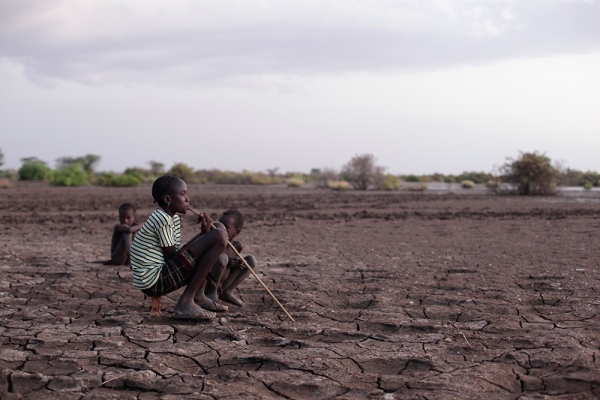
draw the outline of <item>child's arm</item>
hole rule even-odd
[[[175,246],[171,246],[167,247],[161,247],[162,253],[163,253],[163,257],[165,261],[166,262],[170,261],[172,258],[176,256],[177,252]]]
[[[210,225],[213,224],[218,229],[225,229],[223,225],[218,221],[213,223],[209,216],[207,214],[201,214],[198,218],[197,223],[201,225],[201,231],[184,245],[184,247],[190,243],[196,240],[205,234],[212,229]],[[203,215],[207,218],[206,219],[201,216]]]
[[[228,267],[233,268],[240,268],[244,270],[245,266],[242,262],[237,256],[234,251],[229,248],[227,248],[226,253],[227,254],[229,258]],[[240,254],[243,249],[244,247],[242,243],[242,242],[236,240],[231,243]]]
[[[118,225],[114,228],[117,230],[124,233],[134,233],[140,230],[143,225],[141,224],[134,224],[130,226],[124,225]]]

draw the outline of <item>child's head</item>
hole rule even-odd
[[[244,221],[244,217],[242,213],[234,208],[229,210],[225,211],[219,219],[219,221],[225,226],[229,240],[233,240],[237,236],[238,236],[243,228]]]
[[[131,226],[135,220],[135,216],[136,210],[134,206],[130,203],[125,203],[120,205],[118,209],[119,213],[119,220],[121,225]]]
[[[185,214],[187,209],[187,204],[189,203],[189,199],[187,195],[187,186],[183,180],[175,176],[161,176],[153,183],[152,190],[152,195],[156,204],[157,202],[159,206],[164,209],[168,207],[174,211]]]

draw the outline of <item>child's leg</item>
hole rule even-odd
[[[119,232],[115,232],[113,235],[113,243],[115,243],[114,247],[111,250],[111,260],[114,265],[126,265],[128,261],[131,248],[132,234],[130,234]]]
[[[233,295],[233,292],[237,287],[251,272],[246,268],[242,268],[242,266],[237,266],[231,268],[229,275],[222,285],[222,290],[221,299],[225,300],[231,303],[241,307],[245,305],[243,301]],[[254,271],[256,264],[256,260],[254,256],[250,255],[243,257]]]
[[[220,312],[223,311],[227,311],[228,307],[220,303],[217,292],[217,284],[221,281],[223,273],[226,269],[228,258],[226,254],[221,254],[217,262],[212,269],[210,275],[210,279],[206,279],[198,290],[195,296],[195,302],[203,308],[207,310]]]
[[[211,231],[188,244],[187,249],[190,250],[196,259],[194,274],[180,298],[175,308],[179,315],[193,315],[201,313],[205,313],[194,301],[194,297],[217,261],[226,248],[227,242],[227,236],[225,231],[221,229],[212,229]]]

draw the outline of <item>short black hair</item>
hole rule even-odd
[[[134,214],[136,213],[136,209],[135,206],[130,203],[124,203],[120,205],[118,209],[119,213],[122,213],[129,210],[132,210]]]
[[[233,217],[234,221],[235,228],[239,230],[242,230],[244,223],[244,217],[242,213],[236,209],[231,209],[224,212],[222,216]]]
[[[163,203],[163,198],[165,194],[169,191],[174,183],[178,178],[176,176],[166,175],[158,178],[154,181],[152,188],[152,195],[154,202],[159,204]]]

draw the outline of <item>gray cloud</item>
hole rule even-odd
[[[486,63],[504,59],[588,52],[600,49],[600,8],[594,1],[504,1],[406,2],[391,5],[387,2],[350,2],[327,6],[309,2],[267,2],[267,10],[257,10],[249,3],[228,15],[227,7],[237,3],[200,3],[195,6],[182,1],[179,8],[162,13],[159,6],[145,1],[123,10],[92,2],[90,8],[76,7],[69,1],[44,1],[34,5],[7,1],[0,4],[0,56],[23,65],[27,76],[36,81],[58,78],[93,84],[116,82],[156,82],[188,84],[266,75],[308,75],[407,70],[429,70],[457,65]]]

